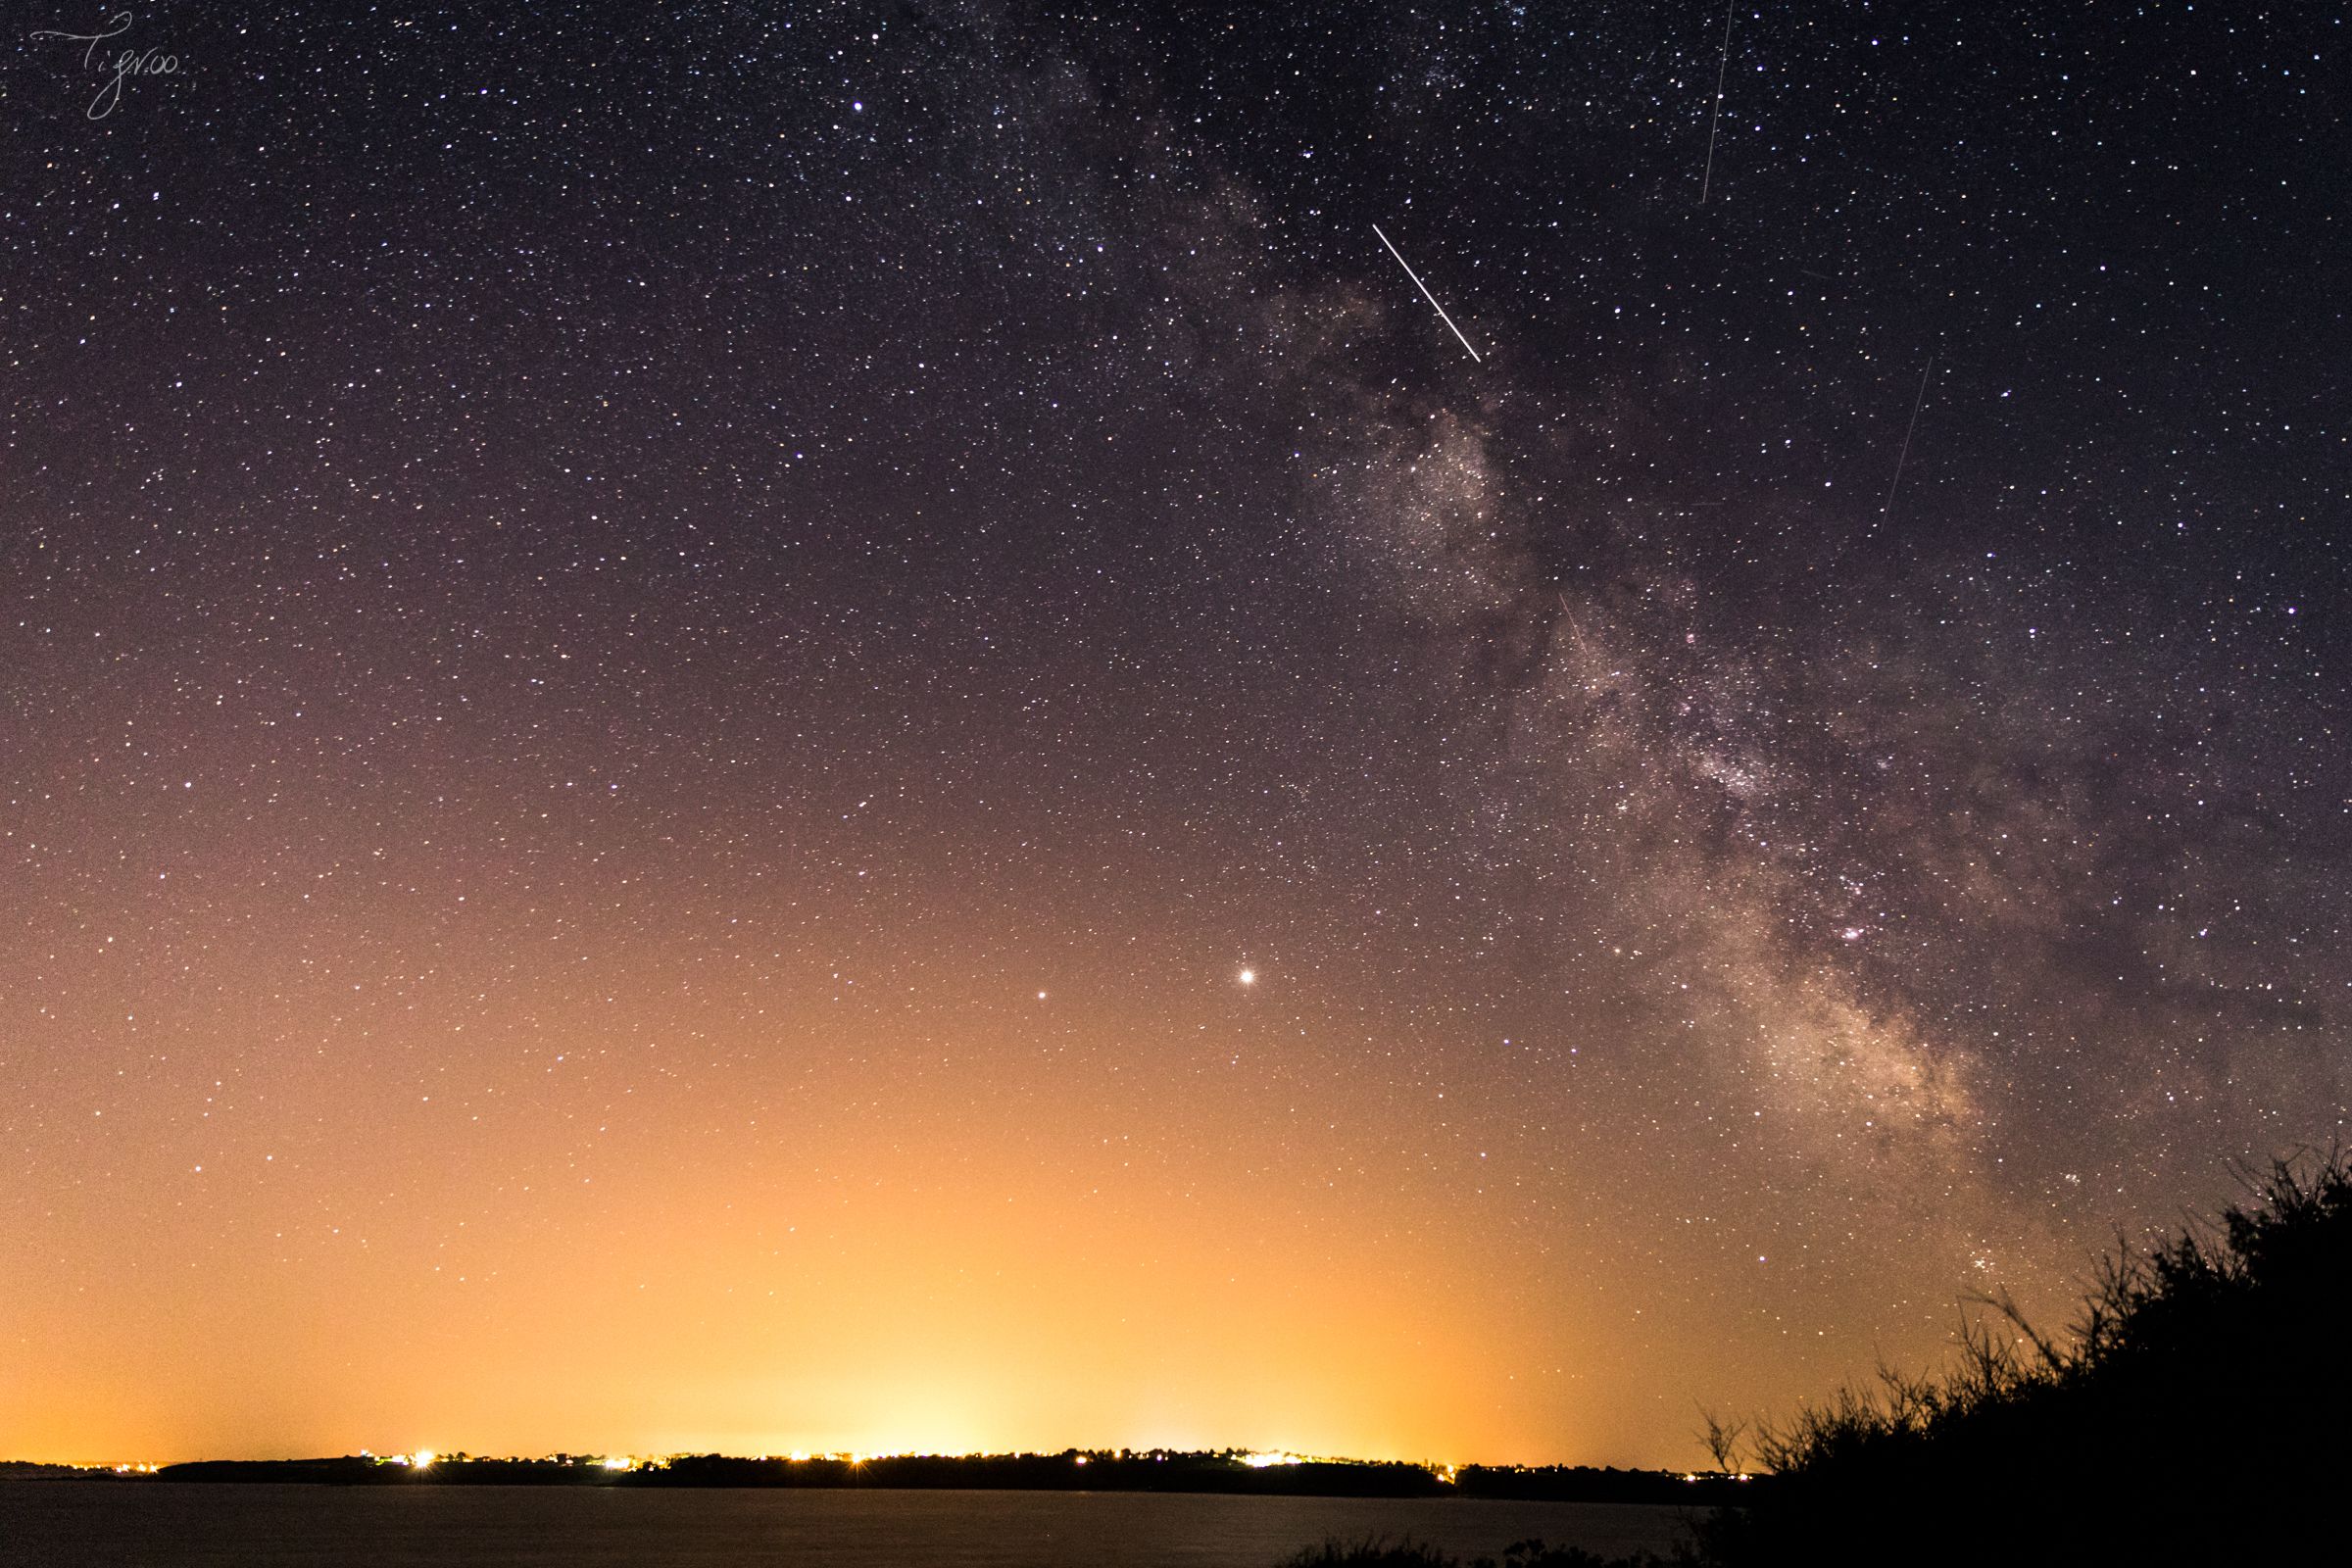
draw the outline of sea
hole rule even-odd
[[[1434,1544],[1467,1561],[1532,1538],[1614,1556],[1642,1548],[1664,1552],[1686,1536],[1692,1509],[1634,1504],[978,1491],[735,1490],[502,1487],[353,1487],[52,1480],[0,1484],[0,1565],[30,1568],[254,1568],[320,1564],[343,1568],[1268,1568],[1326,1540],[1403,1539]]]

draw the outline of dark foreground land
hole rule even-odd
[[[1709,1507],[1735,1496],[1740,1485],[1730,1477],[1591,1467],[1463,1467],[1455,1472],[1400,1462],[1324,1461],[1253,1465],[1240,1454],[1172,1451],[1142,1453],[1065,1451],[1057,1454],[791,1458],[687,1455],[623,1470],[608,1467],[594,1455],[501,1459],[450,1454],[421,1467],[367,1455],[269,1461],[203,1461],[164,1466],[151,1479],[170,1482],[309,1484],[358,1486],[579,1486],[632,1488],[814,1488],[1174,1493],[1344,1497],[1468,1497],[1529,1501],[1624,1502]]]
[[[2102,1261],[2075,1324],[2047,1334],[1997,1299],[1964,1332],[1955,1363],[1938,1376],[1884,1372],[1876,1387],[1850,1389],[1756,1434],[1750,1447],[1764,1474],[1704,1519],[1673,1558],[1618,1558],[1615,1568],[1671,1562],[1696,1568],[2012,1567],[2030,1564],[2196,1565],[2345,1561],[2345,1421],[2352,1395],[2352,1167],[2341,1152],[2278,1164],[2250,1185],[2252,1200],[2145,1253],[2124,1249]],[[1332,1542],[1295,1557],[1284,1568],[1465,1568],[1457,1556],[1413,1543]],[[1592,1553],[1523,1541],[1505,1551],[1501,1568],[1612,1568]],[[1746,1427],[1710,1423],[1712,1441],[1727,1461],[1739,1452]]]
[[[2251,1200],[2144,1253],[2124,1248],[2101,1262],[2075,1324],[2046,1334],[1999,1298],[1964,1330],[1954,1365],[1936,1376],[1885,1371],[1875,1387],[1849,1388],[1752,1437],[1760,1477],[1729,1494],[1672,1557],[1608,1558],[1524,1540],[1505,1549],[1499,1568],[2009,1568],[2032,1564],[2195,1565],[2345,1561],[2345,1425],[2352,1397],[2352,1164],[2341,1151],[2281,1162],[2249,1183]],[[1332,1541],[1292,1557],[1283,1568],[1498,1568],[1412,1542]],[[1708,1422],[1719,1459],[1735,1463],[1748,1425]]]

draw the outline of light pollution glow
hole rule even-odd
[[[1209,986],[1132,1010],[1065,976],[1047,1006],[936,1003],[965,1024],[951,1033],[852,1014],[825,1021],[830,1050],[859,1072],[809,1073],[800,1052],[761,1054],[790,1067],[763,1076],[733,1063],[724,1117],[692,1109],[729,1026],[669,1004],[669,1030],[701,1048],[666,1052],[580,1004],[474,1019],[468,1030],[516,1043],[518,1067],[502,1074],[409,1067],[438,998],[489,983],[459,963],[386,1009],[338,999],[322,977],[316,1028],[366,1038],[383,1069],[361,1095],[343,1073],[288,1071],[255,1093],[192,1083],[214,1115],[144,1112],[94,1075],[77,1087],[122,1154],[48,1214],[31,1240],[62,1258],[99,1233],[120,1241],[16,1295],[11,1324],[27,1343],[111,1348],[18,1361],[8,1438],[23,1452],[172,1458],[436,1446],[446,1451],[975,1451],[1088,1444],[1201,1448],[1255,1435],[1306,1452],[1546,1454],[1564,1409],[1592,1410],[1556,1379],[1494,1410],[1488,1398],[1546,1325],[1474,1304],[1495,1281],[1532,1295],[1542,1271],[1483,1252],[1459,1225],[1492,1159],[1396,1172],[1403,1108],[1352,1090],[1321,1006],[1288,1009],[1281,1064]],[[201,987],[141,1003],[142,1037],[163,1063],[208,1055]],[[662,959],[589,944],[606,999],[656,999]],[[268,1118],[215,1130],[267,1094]],[[865,1073],[895,1085],[886,1108],[861,1090]],[[485,943],[479,968],[507,966]]]

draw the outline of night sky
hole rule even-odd
[[[2352,836],[2347,12],[2314,4],[1705,5],[1137,6],[138,6],[113,40],[106,4],[12,7],[0,62],[0,1457],[147,1460],[438,1446],[485,1451],[1227,1446],[1455,1460],[1690,1464],[1699,1411],[1784,1410],[1876,1365],[1934,1359],[1970,1293],[2006,1289],[2056,1327],[2095,1250],[2230,1200],[2230,1165],[2342,1137],[2352,1097]]]

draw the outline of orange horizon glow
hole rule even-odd
[[[1409,1096],[1361,1073],[1365,1052],[1430,1053],[1416,996],[1370,972],[1284,974],[1261,961],[1248,988],[1211,953],[1162,935],[1152,956],[1038,914],[1010,929],[941,918],[818,973],[769,968],[773,938],[738,923],[727,951],[643,941],[587,906],[535,911],[576,922],[563,954],[522,939],[523,901],[470,900],[476,939],[404,990],[353,993],[330,955],[396,953],[404,933],[363,905],[271,915],[261,896],[220,891],[239,910],[203,949],[93,952],[79,985],[8,989],[15,1029],[94,1040],[57,1095],[79,1113],[82,1169],[22,1240],[51,1265],[0,1307],[16,1355],[0,1402],[0,1457],[150,1462],[432,1449],[480,1453],[961,1452],[1228,1448],[1449,1462],[1688,1465],[1699,1456],[1691,1410],[1804,1397],[1890,1343],[1859,1313],[1797,1346],[1767,1318],[1723,1316],[1677,1291],[1680,1227],[1629,1180],[1614,1152],[1549,1130],[1446,1132],[1507,1122],[1506,1089],[1435,1078]],[[1625,1220],[1536,1237],[1517,1221],[1533,1205],[1577,1217],[1602,1204]],[[132,1023],[58,1005],[105,975]],[[254,1038],[271,1043],[267,1075],[225,1066]],[[1933,1355],[1946,1322],[1925,1313],[1906,1348]],[[849,982],[879,973],[917,977],[878,996]],[[1401,1021],[1365,1028],[1368,999]],[[1632,1228],[1669,1239],[1628,1250]]]
[[[486,892],[418,851],[366,863],[431,887],[466,931],[388,985],[426,937],[378,894],[287,899],[244,872],[227,824],[173,874],[210,908],[206,929],[87,947],[0,983],[0,1034],[55,1048],[53,1151],[79,1174],[20,1219],[21,1255],[44,1261],[0,1306],[13,1355],[0,1379],[0,1457],[147,1462],[374,1452],[976,1452],[1227,1448],[1450,1463],[1587,1463],[1687,1468],[1700,1458],[1694,1408],[1785,1407],[1887,1353],[1932,1359],[1949,1327],[1932,1278],[1904,1321],[1874,1314],[1885,1283],[1856,1268],[1806,1285],[1815,1333],[1788,1333],[1786,1274],[1745,1263],[1750,1302],[1695,1298],[1686,1282],[1720,1253],[1706,1188],[1647,1179],[1620,1147],[1519,1112],[1510,1082],[1446,1071],[1449,1042],[1507,1032],[1447,1003],[1458,975],[1254,962],[1244,985],[1214,931],[1122,929],[1115,909],[1054,909],[1011,884],[868,910],[858,925],[812,929],[783,888],[713,922],[723,934],[645,938],[653,912],[694,908],[692,876],[655,863],[609,863],[575,889]],[[1645,1061],[1575,1067],[1578,1084],[1673,1114]],[[777,959],[787,932],[833,961]],[[1430,1063],[1402,1086],[1365,1061]]]

